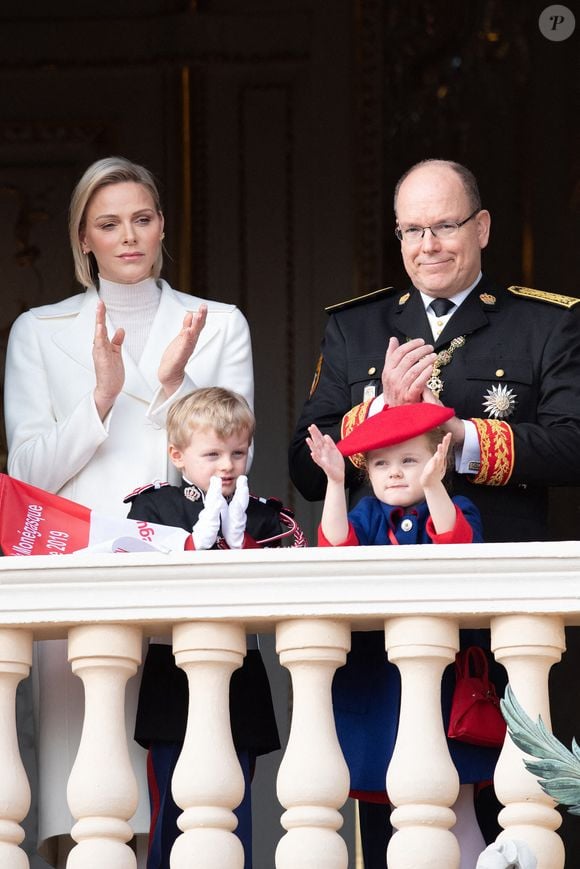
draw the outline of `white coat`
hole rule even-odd
[[[123,516],[127,514],[123,499],[136,486],[171,477],[173,470],[166,453],[165,412],[171,403],[196,387],[222,386],[240,393],[253,405],[253,380],[250,336],[246,319],[235,306],[209,301],[207,321],[188,364],[183,385],[168,403],[159,402],[157,373],[162,352],[179,331],[187,311],[197,311],[203,299],[175,291],[163,281],[160,304],[138,366],[124,352],[125,384],[104,424],[99,418],[93,399],[95,379],[92,351],[98,295],[94,288],[56,304],[33,309],[21,315],[13,325],[8,342],[5,383],[5,412],[8,448],[8,472],[12,476],[74,500],[100,512]],[[115,331],[110,322],[106,323],[110,335]]]
[[[253,374],[250,336],[246,320],[236,306],[209,301],[175,291],[162,280],[160,303],[144,350],[138,365],[124,352],[125,384],[104,424],[100,419],[93,400],[95,380],[92,352],[98,296],[94,288],[55,304],[32,309],[16,319],[9,336],[5,382],[5,413],[8,447],[8,474],[109,515],[125,516],[128,510],[122,499],[133,489],[157,479],[177,482],[176,472],[168,459],[164,425],[167,408],[178,398],[199,386],[223,386],[242,394],[253,405]],[[82,682],[70,672],[64,641],[46,641],[36,659],[39,694],[38,753],[39,777],[39,852],[55,866],[56,837],[68,834],[74,822],[66,801],[66,784],[80,741],[83,705]],[[162,399],[157,373],[162,353],[181,328],[186,312],[197,311],[203,301],[208,305],[208,317],[186,369],[184,383],[168,402]],[[149,818],[144,751],[132,740],[139,678],[132,678],[127,685],[126,720],[132,760],[139,781],[140,803],[131,825],[137,834],[148,833]],[[115,331],[110,322],[106,324],[110,336]]]

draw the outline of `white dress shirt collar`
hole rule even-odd
[[[467,288],[449,298],[449,301],[453,302],[454,306],[447,314],[438,317],[432,310],[430,305],[434,298],[419,290],[435,341],[442,332],[450,319],[464,300],[465,300],[481,279],[482,273],[480,272],[475,281]]]

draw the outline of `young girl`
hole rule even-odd
[[[479,510],[467,497],[450,497],[444,485],[451,436],[437,427],[455,414],[451,408],[425,403],[386,408],[363,422],[337,444],[312,424],[307,441],[313,461],[326,472],[327,485],[318,542],[322,546],[426,544],[483,542]],[[351,775],[351,795],[368,802],[388,802],[385,787],[386,771],[395,746],[400,698],[400,678],[397,668],[387,661],[382,632],[353,633],[352,647],[345,666],[337,671],[332,689],[337,732]],[[454,808],[458,819],[454,831],[461,844],[461,869],[472,869],[485,844],[473,810],[472,783],[491,780],[499,751],[449,740],[449,750],[460,775],[461,791]],[[363,499],[348,513],[345,492],[344,456],[350,456],[359,467],[365,467],[374,495]],[[447,668],[442,687],[445,727],[447,723],[453,685],[452,668]],[[377,849],[377,865],[383,865],[388,836],[385,831],[385,841]],[[365,866],[375,865],[372,857],[365,855]]]

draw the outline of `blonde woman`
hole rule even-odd
[[[175,290],[161,277],[164,218],[155,180],[148,170],[119,156],[99,160],[88,168],[73,191],[70,209],[70,239],[77,277],[84,291],[63,301],[27,311],[16,320],[10,334],[6,364],[5,405],[10,475],[111,515],[125,516],[124,498],[135,486],[157,479],[176,481],[176,472],[168,460],[164,427],[166,412],[174,401],[197,387],[218,385],[233,389],[253,404],[253,376],[250,335],[246,320],[236,306],[208,301]],[[43,642],[38,650],[39,702],[38,757],[41,784],[39,795],[39,851],[52,866],[64,866],[72,841],[69,834],[73,821],[66,802],[66,782],[79,745],[83,705],[81,680],[71,675],[64,641]],[[131,743],[140,786],[140,806],[131,823],[139,838],[146,839],[149,817],[143,751]],[[128,732],[132,734],[138,679],[128,682]]]

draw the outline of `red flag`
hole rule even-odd
[[[190,534],[183,529],[135,520],[100,515],[77,503],[0,473],[0,546],[4,554],[17,556],[66,554],[87,548],[100,551],[114,552],[144,550],[168,552],[188,548]]]

